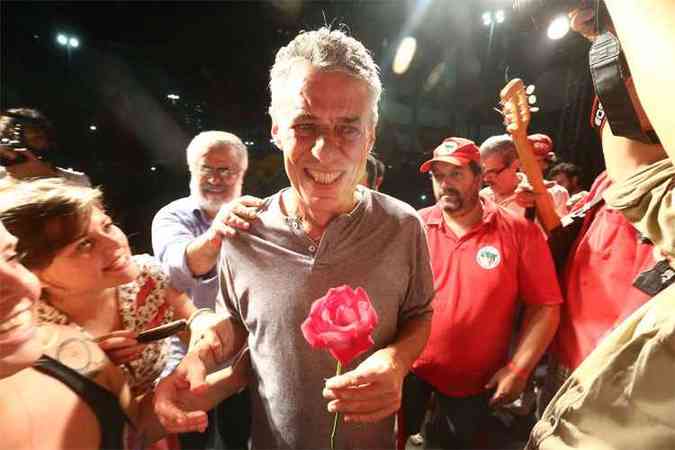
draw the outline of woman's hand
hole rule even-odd
[[[131,330],[118,330],[111,333],[95,338],[95,340],[108,357],[114,364],[119,365],[133,361],[139,357],[145,347],[145,344],[139,344],[136,339],[137,334]]]

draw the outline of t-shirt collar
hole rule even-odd
[[[346,213],[341,214],[335,218],[345,217],[350,221],[355,219],[361,216],[365,210],[369,208],[372,203],[372,192],[368,189],[358,185],[356,186],[358,199],[356,204],[352,210]],[[285,191],[292,189],[291,187],[287,187],[278,192],[277,206],[279,213],[287,219],[294,219],[296,218],[285,216],[282,212],[281,205]]]

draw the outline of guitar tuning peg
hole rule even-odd
[[[533,112],[537,112],[541,109],[538,107],[531,107],[529,108],[530,112],[535,113]]]
[[[530,95],[534,93],[535,89],[535,85],[531,84],[527,86],[525,91],[527,95]]]
[[[537,99],[536,95],[529,95],[528,98],[528,103],[531,105],[536,104],[537,100]]]

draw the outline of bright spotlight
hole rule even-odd
[[[71,37],[68,41],[69,46],[73,48],[75,48],[79,47],[79,41],[77,38],[73,37]]]
[[[168,94],[167,97],[169,99],[175,101],[180,99],[180,96],[176,94]]]
[[[417,45],[415,37],[408,36],[402,40],[397,50],[392,67],[393,72],[399,75],[404,74],[408,69],[415,54]]]
[[[68,38],[66,35],[62,34],[58,34],[57,37],[57,41],[59,44],[64,46],[68,44]]]
[[[504,22],[505,18],[505,14],[503,10],[498,10],[495,14],[495,19],[497,23],[501,23]]]
[[[491,25],[492,23],[492,14],[489,12],[484,12],[482,15],[482,20],[484,25],[487,26]]]
[[[566,15],[562,15],[553,19],[550,24],[547,30],[547,36],[553,40],[557,40],[563,38],[568,32],[570,28],[569,20]]]

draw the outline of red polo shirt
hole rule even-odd
[[[612,328],[649,299],[648,295],[632,286],[635,277],[643,271],[651,268],[654,263],[652,245],[640,242],[638,232],[619,212],[609,209],[603,203],[594,213],[586,216],[578,238],[569,256],[562,284],[566,300],[561,310],[561,321],[552,349],[561,364],[571,369],[575,369]],[[604,172],[596,178],[589,194],[574,209],[580,208],[586,202],[603,193],[612,183]]]
[[[433,303],[434,310],[430,337],[425,349],[413,366],[413,372],[447,396],[463,397],[480,393],[493,374],[507,363],[509,343],[514,329],[514,317],[519,299],[527,304],[554,305],[562,302],[552,258],[541,232],[533,223],[512,214],[488,200],[483,200],[484,212],[482,221],[460,239],[445,225],[440,207],[435,206],[421,210],[420,214],[426,225],[436,293]]]

